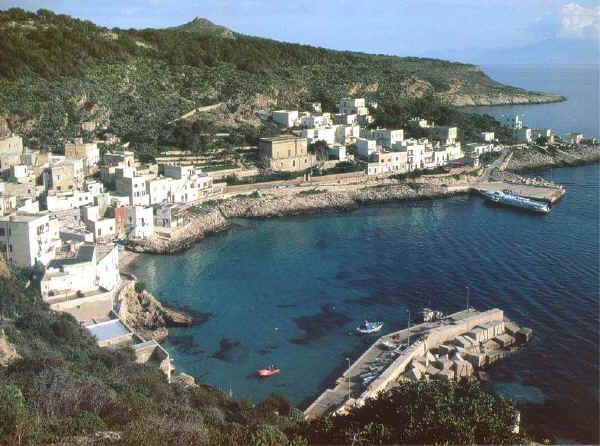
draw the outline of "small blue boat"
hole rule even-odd
[[[359,333],[366,334],[373,333],[378,331],[382,328],[383,324],[383,322],[370,322],[365,320],[358,328],[357,326],[357,330]]]

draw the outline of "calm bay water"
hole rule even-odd
[[[186,253],[173,256],[141,256],[134,271],[164,303],[193,310],[202,323],[190,328],[173,329],[165,344],[175,359],[175,366],[204,382],[232,392],[234,397],[260,400],[272,392],[281,392],[297,405],[311,399],[342,372],[348,357],[355,359],[370,341],[350,334],[362,319],[385,321],[384,332],[406,327],[408,314],[428,305],[448,313],[465,307],[465,286],[471,289],[471,304],[480,309],[502,307],[510,318],[534,329],[534,339],[525,349],[495,364],[489,371],[494,391],[514,400],[522,409],[522,421],[529,432],[571,442],[599,443],[599,389],[600,189],[599,165],[538,172],[567,186],[567,194],[546,217],[486,205],[479,197],[463,196],[451,199],[369,206],[347,214],[327,213],[317,216],[256,221],[239,220],[233,230],[204,240]],[[552,127],[562,132],[574,128],[599,137],[597,73],[554,73],[538,67],[538,75],[522,67],[483,67],[495,79],[530,89],[554,91],[570,98],[567,103],[532,106],[492,107],[485,111],[496,116],[525,111],[526,125]],[[256,370],[271,364],[281,367],[283,372],[267,380],[255,379]]]

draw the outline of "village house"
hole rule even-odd
[[[301,126],[305,128],[310,128],[312,129],[326,127],[332,124],[329,114],[314,114],[310,115],[301,117]]]
[[[0,216],[8,215],[16,210],[17,204],[17,197],[13,195],[7,195],[3,193],[0,193]]]
[[[44,176],[44,183],[47,190],[54,190],[60,192],[79,190],[83,187],[85,174],[83,160],[70,159],[64,159],[51,165]]]
[[[32,267],[37,263],[46,264],[55,257],[55,250],[60,245],[58,221],[46,213],[28,215],[13,215],[0,218],[0,247],[7,262],[18,267]]]
[[[495,138],[495,133],[493,132],[481,132],[480,135],[481,140],[484,142],[493,142]]]
[[[452,144],[456,142],[458,137],[458,128],[449,126],[434,126],[430,127],[427,127],[427,132],[430,138],[436,141],[440,141],[446,144]]]
[[[148,206],[143,206],[135,205],[126,207],[126,232],[129,238],[144,239],[151,237],[154,231],[154,221],[153,208]]]
[[[131,168],[125,167],[125,168],[116,168],[115,185],[117,194],[129,197],[129,204],[132,206],[145,206],[149,204],[149,196],[146,189],[146,179],[142,176],[131,175]]]
[[[357,154],[361,157],[366,159],[370,157],[374,153],[377,151],[376,142],[374,139],[356,138],[356,146]]]
[[[399,130],[378,129],[374,129],[371,132],[370,138],[376,140],[376,144],[389,149],[395,144],[404,141],[404,130],[398,129]]]
[[[90,192],[76,191],[69,192],[61,192],[49,191],[46,196],[46,207],[48,211],[55,212],[78,208],[81,206],[89,205],[94,203],[94,194]]]
[[[155,208],[156,213],[154,219],[155,225],[168,228],[173,228],[181,226],[184,224],[184,208],[181,204],[170,203],[164,204]]]
[[[302,130],[302,137],[307,139],[308,144],[312,144],[318,141],[322,141],[330,145],[334,144],[336,137],[336,127],[325,127],[323,128],[311,128]]]
[[[469,143],[464,145],[463,151],[466,153],[470,153],[479,156],[485,153],[488,153],[496,151],[494,144],[473,143]]]
[[[357,116],[355,113],[347,114],[342,113],[338,113],[333,115],[333,120],[334,124],[341,125],[356,125],[358,122]]]
[[[583,133],[573,132],[568,132],[563,135],[563,141],[569,144],[580,144],[584,138],[584,134]]]
[[[340,102],[338,108],[340,114],[355,114],[361,116],[368,115],[368,109],[366,106],[364,98],[343,98]]]
[[[23,142],[21,136],[7,136],[9,137],[0,138],[0,172],[4,172],[12,167],[21,163],[21,158],[23,151]]]
[[[275,171],[300,171],[312,167],[315,161],[315,156],[308,153],[307,146],[307,139],[290,135],[283,135],[278,137],[268,138],[261,138],[259,141],[259,162],[261,167]]]
[[[397,174],[401,174],[407,172],[408,168],[407,159],[407,152],[377,152],[372,156],[372,161],[368,163],[367,172],[368,175],[379,175],[392,173]]]
[[[90,181],[86,180],[84,188],[85,191],[92,193],[93,197],[103,193],[104,191],[104,186],[102,183],[95,181]]]
[[[273,121],[278,124],[286,128],[290,128],[298,126],[300,123],[299,118],[299,114],[297,110],[276,110],[278,111],[273,111],[272,116]]]
[[[169,201],[170,195],[171,186],[170,184],[172,180],[169,178],[159,177],[154,179],[147,182],[147,191],[149,198],[149,204],[152,205],[158,204]]]
[[[87,173],[89,174],[95,170],[100,160],[100,153],[96,143],[83,143],[82,138],[76,138],[73,143],[65,143],[64,152],[66,159],[83,160],[84,167]]]
[[[68,296],[78,296],[82,299],[93,292],[115,290],[120,282],[120,276],[118,268],[118,248],[114,245],[100,245],[84,242],[79,246],[76,256],[60,259],[55,259],[50,262],[40,282],[41,295],[44,300],[50,303],[63,299]]]

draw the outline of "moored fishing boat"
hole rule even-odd
[[[267,368],[258,370],[258,375],[261,377],[268,377],[276,374],[280,372],[280,368],[276,368],[272,365]]]
[[[383,324],[383,322],[370,322],[365,320],[358,328],[357,326],[357,330],[359,333],[366,334],[373,333],[378,331],[382,328]]]

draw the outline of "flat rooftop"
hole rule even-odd
[[[279,136],[267,138],[260,138],[260,141],[271,142],[280,142],[292,140],[297,140],[306,139],[302,137],[298,137],[294,135],[281,135]]]
[[[98,342],[106,341],[107,340],[117,338],[126,334],[130,333],[128,329],[122,324],[120,320],[115,319],[109,321],[103,322],[93,325],[86,327],[92,336],[96,338]]]

